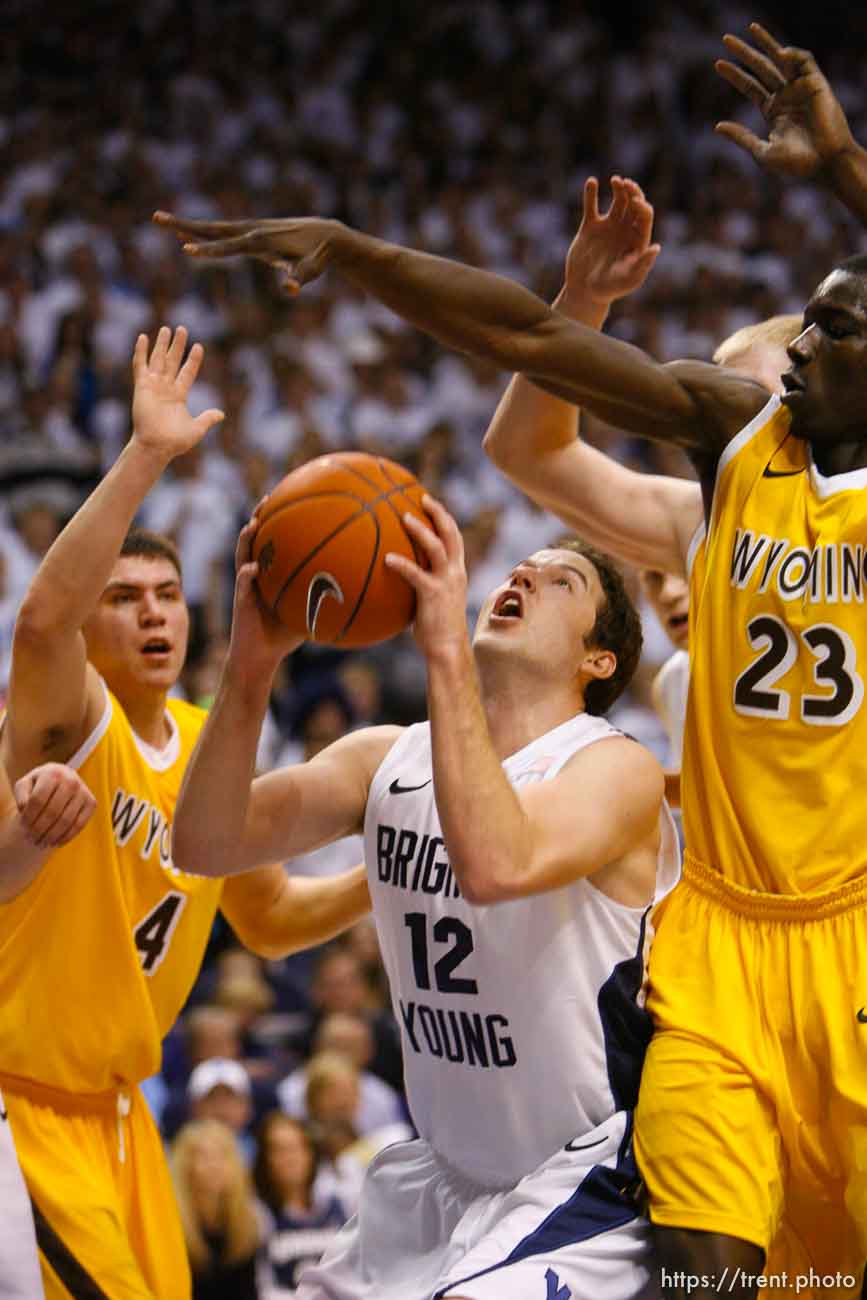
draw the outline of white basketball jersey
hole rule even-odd
[[[552,892],[491,905],[472,906],[462,897],[448,860],[434,798],[429,723],[409,727],[391,749],[372,780],[365,821],[365,851],[373,906],[396,1017],[401,1027],[406,1088],[411,1114],[419,1132],[452,1167],[483,1187],[511,1187],[569,1141],[636,1102],[640,1069],[652,1026],[642,999],[652,911],[618,904],[584,879]],[[514,788],[553,778],[578,749],[619,733],[603,719],[581,713],[509,757],[502,766]],[[656,901],[676,883],[679,866],[677,839],[668,808],[664,808]]]

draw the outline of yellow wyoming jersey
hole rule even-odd
[[[867,781],[867,709],[864,705],[864,676],[867,671],[867,469],[824,478],[814,466],[808,444],[788,434],[789,414],[776,397],[733,439],[720,460],[707,536],[699,540],[691,568],[690,646],[691,682],[684,745],[682,794],[686,853],[746,888],[775,893],[806,894],[830,889],[863,876],[867,862],[867,818],[862,808]]]
[[[71,761],[98,801],[96,812],[76,839],[51,854],[32,886],[0,909],[0,1071],[76,1093],[98,1092],[146,1078],[160,1068],[161,1040],[175,1020],[196,978],[221,895],[223,881],[183,874],[172,868],[170,853],[171,825],[181,780],[205,716],[201,709],[170,699],[167,707],[173,735],[165,750],[155,751],[135,735],[119,703],[106,692],[106,710],[94,731]]]

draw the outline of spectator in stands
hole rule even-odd
[[[259,1294],[256,1277],[257,1254],[263,1238],[263,1223],[257,1208],[248,1174],[232,1131],[217,1120],[202,1119],[186,1124],[177,1135],[171,1147],[171,1166],[193,1277],[193,1300],[257,1300]]]
[[[273,1112],[263,1120],[257,1134],[258,1150],[253,1172],[255,1186],[261,1200],[271,1214],[265,1245],[272,1280],[281,1288],[291,1292],[296,1288],[302,1267],[317,1261],[332,1238],[348,1216],[337,1195],[326,1186],[324,1192],[317,1182],[319,1154],[306,1128],[299,1122],[279,1112]]]
[[[348,1012],[335,1012],[324,1017],[319,1023],[313,1042],[314,1055],[321,1053],[335,1053],[350,1061],[358,1072],[358,1086],[357,1105],[352,1115],[352,1127],[360,1137],[392,1124],[405,1122],[405,1113],[400,1098],[393,1088],[368,1070],[373,1054],[374,1042],[370,1022],[364,1015]],[[283,1080],[276,1089],[280,1106],[287,1115],[303,1120],[308,1118],[306,1106],[307,1068],[302,1065]]]

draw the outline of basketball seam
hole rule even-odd
[[[377,462],[384,477],[398,491],[404,496],[404,488],[412,485],[401,485],[396,483],[389,473],[383,457],[378,457]],[[406,535],[412,548],[415,560],[421,567],[425,567],[426,556],[420,551],[413,537],[407,531]],[[403,527],[403,520],[389,496],[386,501]],[[406,500],[412,504],[411,498],[406,495]]]
[[[285,595],[288,589],[299,573],[322,549],[350,523],[361,517],[365,513],[363,509],[342,522],[328,535],[319,542],[304,558],[288,576],[279,591],[272,605],[272,611],[276,617],[279,604]]]
[[[375,513],[371,515],[376,528],[376,538],[366,577],[352,612],[339,634],[335,639],[335,644],[339,643],[349,631],[362,604],[371,580],[379,549],[381,537],[381,527],[377,517]]]
[[[344,520],[341,527],[346,525],[370,510],[382,501],[387,501],[390,496],[402,489],[394,484],[388,491],[380,492],[378,496],[367,501],[363,498],[346,489],[342,489],[325,492],[305,492],[303,496],[284,503],[277,507],[273,511],[261,518],[260,525],[262,529],[283,512],[306,501],[328,497],[339,497],[344,496],[358,502],[361,508]],[[378,487],[375,483],[369,486]]]
[[[381,493],[377,500],[383,500],[389,507],[403,528],[403,521],[402,517],[390,497],[396,493],[402,494],[410,505],[414,504],[411,499],[405,493],[405,489],[413,484],[398,484],[389,473],[387,459],[378,455],[376,462],[384,478],[392,486],[387,493]],[[362,482],[376,489],[380,486],[355,466],[343,464],[342,468],[360,478]],[[426,558],[417,546],[410,534],[406,533],[407,539],[410,543],[415,560],[422,568]]]

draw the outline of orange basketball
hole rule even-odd
[[[398,634],[413,620],[416,595],[407,582],[384,565],[384,557],[390,550],[428,566],[403,526],[402,517],[408,510],[429,524],[430,520],[420,505],[424,489],[411,473],[391,460],[365,453],[332,453],[313,460],[284,478],[265,501],[252,552],[259,565],[257,587],[266,605],[287,628],[308,640],[350,647],[372,645]]]

